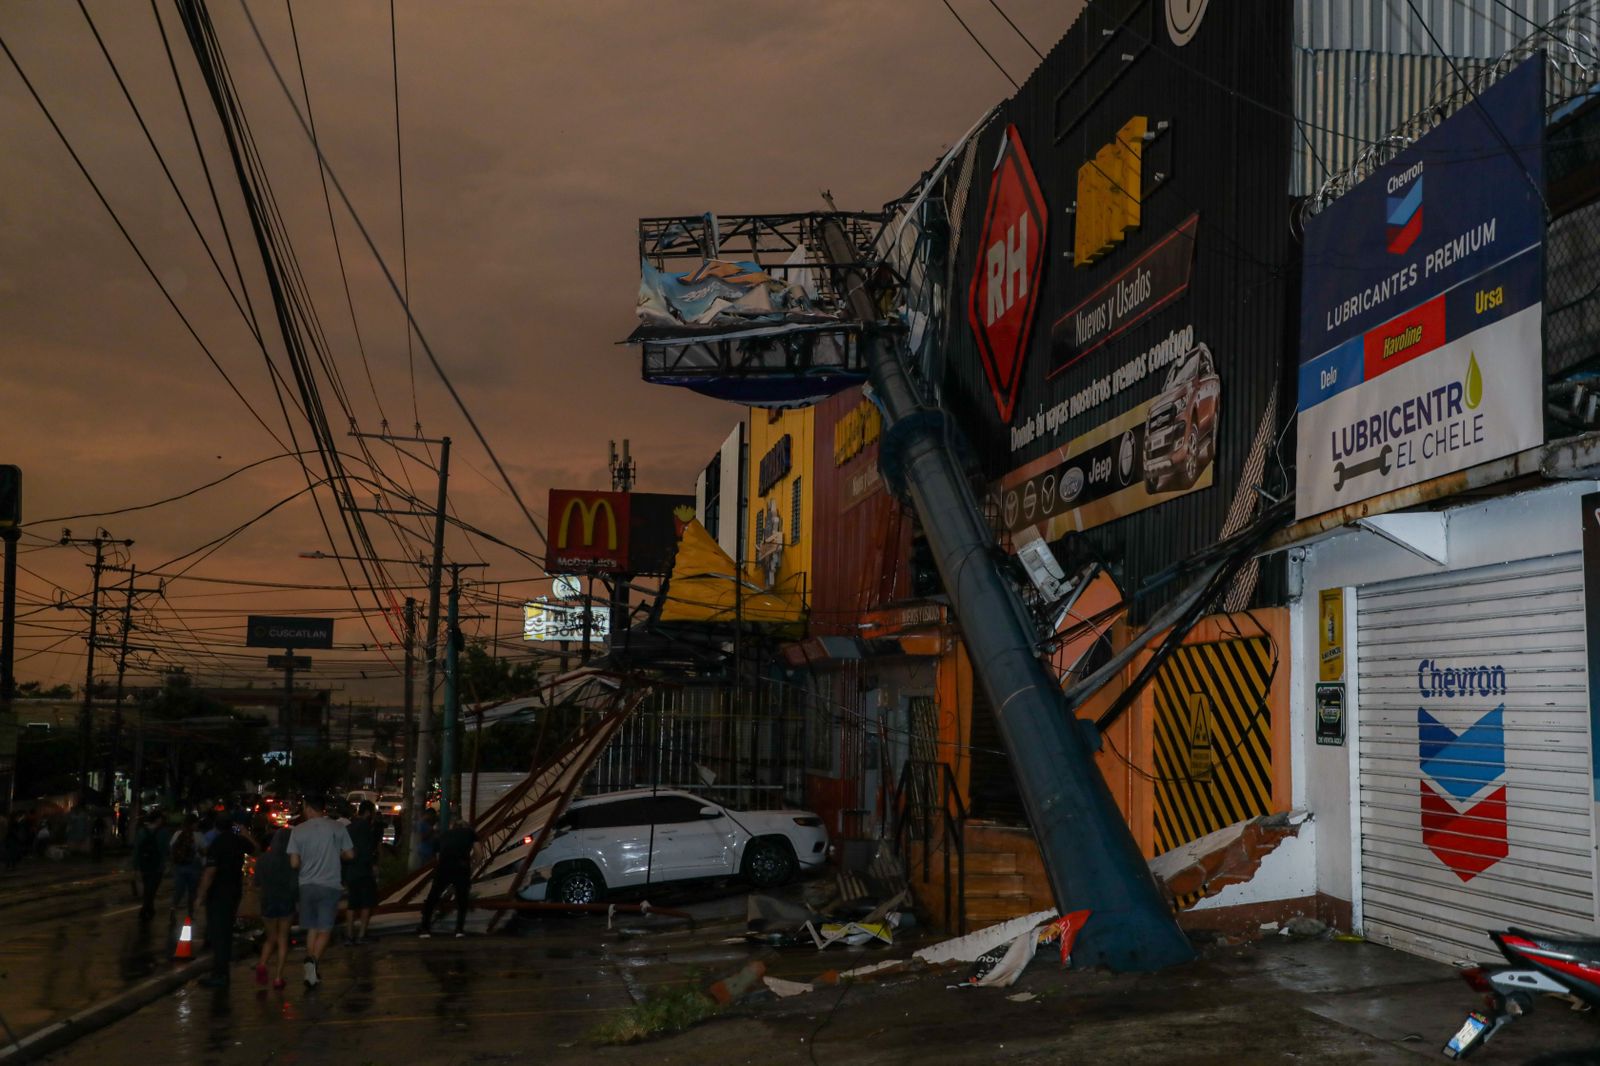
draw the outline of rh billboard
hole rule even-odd
[[[1544,58],[1529,59],[1306,224],[1299,379],[1297,517],[1306,517],[1542,444],[1543,146]]]

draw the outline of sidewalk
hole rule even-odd
[[[1012,990],[947,990],[949,975],[927,974],[827,989],[790,999],[746,1002],[685,1033],[632,1047],[596,1047],[588,1037],[596,1026],[660,988],[703,986],[760,957],[773,975],[798,980],[885,957],[873,949],[784,950],[721,943],[742,925],[742,897],[696,907],[703,919],[695,929],[661,918],[620,920],[609,932],[602,917],[528,922],[521,935],[420,939],[396,934],[363,948],[333,947],[323,965],[325,986],[308,993],[295,978],[283,993],[256,988],[248,965],[236,966],[232,989],[217,993],[192,985],[77,1043],[51,1061],[75,1064],[156,1060],[172,1066],[290,1061],[307,1066],[368,1062],[463,1063],[501,1062],[694,1064],[731,1062],[856,1064],[1003,1061],[1059,1063],[1420,1063],[1433,1059],[1475,999],[1449,968],[1368,944],[1274,938],[1256,945],[1210,948],[1201,961],[1154,976],[1062,972],[1042,954]],[[1514,1023],[1474,1061],[1486,1065],[1526,1062],[1540,1053],[1600,1045],[1600,1021],[1550,1000],[1530,1019]],[[1023,991],[1035,994],[1027,1003],[1007,998]]]

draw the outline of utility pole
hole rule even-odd
[[[115,765],[119,756],[123,723],[123,702],[125,694],[125,675],[128,654],[136,648],[128,642],[132,628],[131,613],[135,597],[146,594],[160,594],[164,592],[164,583],[154,588],[136,588],[137,568],[130,563],[120,626],[120,639],[118,651],[116,692],[110,740],[106,763],[106,781],[110,784],[115,782]],[[137,808],[141,787],[143,732],[143,716],[141,710],[136,727],[134,758],[130,782],[133,802]],[[136,819],[131,819],[128,824],[132,827]]]
[[[425,649],[426,681],[417,730],[417,751],[409,801],[412,815],[419,815],[424,810],[433,757],[433,704],[436,679],[440,598],[447,502],[450,438],[399,437],[386,433],[375,434],[354,432],[350,436],[379,439],[389,443],[404,442],[435,444],[440,446],[439,483],[436,508],[433,513],[434,523],[433,552],[429,580],[428,623]],[[412,510],[381,508],[353,508],[360,511],[416,515],[422,513]],[[410,861],[413,870],[418,866],[414,855]]]
[[[630,648],[629,630],[629,611],[632,574],[617,574],[611,583],[610,632],[611,655],[616,656],[619,645],[625,653]],[[625,437],[619,457],[614,440],[610,442],[610,466],[614,491],[626,493],[631,492],[637,478],[637,464],[630,456],[630,441]]]
[[[105,566],[104,552],[107,545],[120,544],[125,547],[132,547],[133,540],[114,541],[107,530],[97,529],[93,538],[73,538],[69,529],[64,529],[59,542],[62,546],[73,545],[87,545],[95,548],[95,560],[92,566],[93,582],[88,627],[86,673],[82,707],[80,712],[79,765],[79,804],[86,804],[88,799],[90,765],[92,757],[93,729],[93,677],[98,634],[100,579]]]
[[[404,800],[397,830],[397,844],[410,854],[409,848],[411,837],[408,826],[417,813],[411,806],[417,741],[414,696],[415,651],[417,618],[415,597],[405,598],[404,613],[405,649],[404,664],[403,709],[404,756],[402,774],[402,781]],[[418,863],[410,860],[409,865],[414,869]]]
[[[448,565],[451,571],[451,583],[449,591],[444,684],[443,735],[441,750],[441,795],[439,809],[439,830],[448,829],[452,804],[458,812],[461,807],[456,741],[458,732],[460,687],[458,672],[461,637],[459,622],[460,575],[462,570],[485,567],[486,563],[453,563]]]

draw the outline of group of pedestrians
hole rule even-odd
[[[160,810],[149,812],[134,833],[133,861],[141,896],[141,920],[151,920],[165,869],[172,868],[172,913],[190,915],[198,904],[205,904],[204,937],[212,952],[212,965],[202,984],[224,988],[229,982],[233,949],[233,930],[245,889],[247,859],[256,855],[255,880],[265,933],[255,967],[255,982],[282,990],[289,961],[290,932],[297,913],[305,935],[304,984],[311,989],[323,983],[320,967],[336,929],[341,896],[345,897],[345,945],[368,944],[369,923],[378,901],[378,865],[383,829],[373,802],[362,802],[348,822],[331,816],[322,797],[306,796],[299,823],[275,830],[264,846],[241,813],[189,814],[172,830]],[[462,820],[441,833],[431,821],[424,838],[437,863],[421,917],[420,936],[430,937],[433,918],[446,891],[453,892],[456,905],[456,937],[465,936],[465,918],[470,902],[471,855],[476,836],[470,823]]]

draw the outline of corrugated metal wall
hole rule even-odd
[[[1216,356],[1223,387],[1214,486],[1090,530],[1087,537],[1116,565],[1124,588],[1137,589],[1145,579],[1217,540],[1238,487],[1239,476],[1269,398],[1278,386],[1298,284],[1291,261],[1288,198],[1293,102],[1289,5],[1262,0],[1212,5],[1193,41],[1179,50],[1167,38],[1159,4],[1137,4],[1134,41],[1148,41],[1084,118],[1058,134],[1056,105],[1102,39],[1105,5],[1091,5],[983,136],[957,251],[956,292],[962,303],[974,268],[993,161],[1008,122],[1016,124],[1040,184],[1051,219],[1041,297],[1019,395],[1017,418],[1052,407],[1188,323]],[[1172,174],[1164,186],[1144,200],[1141,229],[1090,269],[1073,269],[1070,255],[1077,170],[1135,114],[1170,123]],[[1188,293],[1050,380],[1050,325],[1198,210],[1200,217],[1194,275]],[[975,450],[984,476],[992,481],[1160,393],[1163,375],[1156,373],[1014,453],[984,376],[963,305],[952,327],[943,391],[947,408]],[[1281,587],[1281,563],[1273,562],[1264,578],[1261,596],[1270,603]]]
[[[1415,13],[1405,0],[1296,0],[1294,7],[1294,46],[1299,49],[1368,51],[1422,55],[1438,52],[1418,18],[1418,14],[1450,55],[1463,57],[1494,58],[1514,45],[1540,25],[1555,17],[1572,0],[1449,0],[1413,0]]]
[[[812,550],[811,632],[816,635],[859,635],[860,612],[876,605],[873,594],[887,570],[887,585],[909,596],[908,562],[911,521],[894,522],[891,512],[895,505],[877,478],[879,443],[871,442],[846,463],[836,466],[834,454],[835,428],[841,419],[864,401],[860,387],[852,387],[815,406],[813,477],[814,539]],[[852,503],[857,481],[878,481],[863,500]]]
[[[1395,128],[1431,103],[1438,88],[1457,78],[1448,61],[1440,55],[1409,55],[1347,50],[1301,50],[1295,54],[1295,110],[1301,121],[1296,143],[1291,188],[1296,196],[1309,196],[1323,180],[1350,167],[1365,145],[1388,136]],[[1468,77],[1484,65],[1482,60],[1456,59],[1456,66]]]

